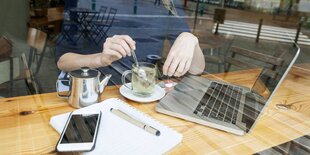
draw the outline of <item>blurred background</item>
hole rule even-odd
[[[301,53],[296,63],[301,68],[308,72],[307,66],[310,60],[310,37],[310,0],[173,0],[169,1],[153,0],[45,0],[28,0],[24,1],[14,0],[2,0],[0,7],[0,19],[1,23],[0,30],[1,39],[0,45],[1,49],[0,58],[0,97],[11,97],[31,94],[56,92],[55,83],[60,72],[56,64],[57,57],[55,53],[58,45],[73,50],[101,50],[102,44],[106,38],[118,34],[126,34],[132,36],[137,42],[137,53],[142,61],[148,54],[157,54],[163,56],[168,52],[176,37],[182,32],[190,32],[196,35],[203,50],[206,61],[205,73],[216,73],[225,71],[225,58],[232,47],[237,47],[269,55],[275,56],[277,50],[288,50],[287,45],[297,42],[301,49]],[[84,15],[76,17],[75,11],[84,11]],[[102,22],[91,26],[86,23],[101,21]],[[76,26],[72,22],[77,22],[81,26]],[[231,71],[239,68],[231,66]],[[93,32],[95,28],[99,33]]]

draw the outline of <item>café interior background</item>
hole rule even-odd
[[[173,18],[184,19],[189,28],[189,31],[193,33],[197,36],[206,56],[216,56],[216,52],[229,49],[226,45],[237,46],[253,50],[267,52],[275,50],[277,44],[287,44],[296,39],[296,31],[300,26],[300,32],[298,38],[298,42],[301,49],[301,53],[296,64],[307,64],[310,60],[310,38],[309,40],[310,32],[310,0],[198,0],[172,0],[177,11],[182,13]],[[47,5],[38,6],[34,6],[34,2],[38,3],[45,0],[1,0],[0,11],[0,34],[12,39],[13,45],[12,55],[17,56],[23,53],[28,57],[30,50],[26,40],[30,20],[38,17],[34,17],[34,8],[46,7],[50,8],[55,7],[63,7],[64,3],[68,3],[68,1],[54,0],[45,1]],[[123,5],[118,11],[115,18],[115,22],[107,33],[109,37],[120,33],[126,34],[126,28],[142,31],[151,31],[146,27],[139,27],[139,25],[146,25],[149,23],[139,23],[123,17],[137,15],[152,18],[158,18],[150,11],[142,11],[144,6],[151,6],[152,9],[158,9],[163,3],[158,4],[157,0],[122,0],[114,1],[102,0],[105,2],[100,4],[99,0],[80,0],[80,3],[88,4],[90,8],[95,4],[99,5],[103,4],[107,7],[114,7],[108,5]],[[41,93],[56,92],[55,85],[59,72],[56,65],[55,58],[55,51],[56,41],[59,34],[50,34],[49,24],[45,27],[40,27],[41,30],[46,32],[48,36],[44,55],[42,64],[38,73],[36,75],[36,64],[31,66],[33,77],[38,83]],[[0,82],[0,96],[5,97],[21,96],[29,94],[26,88],[24,80],[15,80],[12,82],[6,78],[10,75],[10,68],[9,63],[0,63]],[[204,42],[208,42],[208,39],[213,37],[217,23],[214,19],[216,9],[225,9],[225,18],[224,23],[219,23],[218,35],[234,37],[231,42],[224,43],[222,47],[211,50],[204,47]],[[206,60],[206,73],[214,73],[221,72],[219,63]],[[169,41],[165,41],[162,47],[162,51],[167,51],[170,47]],[[260,21],[263,26],[259,39],[257,41],[257,33]],[[168,10],[165,16],[173,16]],[[142,38],[150,41],[151,43],[153,38]],[[269,29],[264,30],[264,26],[268,26]],[[152,20],[145,20],[145,22],[152,22]]]

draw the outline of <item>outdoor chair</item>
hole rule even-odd
[[[232,46],[229,52],[225,58],[225,72],[230,71],[232,65],[236,66],[237,68],[246,69],[262,68],[263,70],[263,74],[270,78],[274,79],[277,78],[278,70],[279,67],[283,65],[284,60],[275,56],[270,55],[263,53],[234,46]]]
[[[107,34],[109,30],[112,26],[115,18],[116,12],[117,14],[117,9],[113,8],[110,8],[109,11],[108,15],[106,16],[104,12],[100,13],[100,19],[91,23],[91,31],[92,29],[91,35],[96,44],[101,43],[99,42],[107,38],[108,36]]]
[[[16,81],[22,80],[26,83],[25,84],[28,94],[38,94],[40,93],[39,86],[36,81],[29,67],[28,66],[26,57],[24,53],[22,53],[18,56],[10,57],[5,59],[1,59],[0,64],[0,68],[1,72],[0,77],[0,84],[3,84],[9,82],[10,86],[9,87],[10,89],[8,97],[12,96],[13,88],[13,83]]]
[[[233,43],[234,39],[234,37],[230,35],[216,35],[209,32],[200,32],[195,34],[199,39],[199,44],[203,52],[205,58],[205,62],[208,64],[213,64],[217,65],[217,69],[219,73],[223,70],[221,68],[225,69],[224,68],[225,62],[224,60],[225,56],[229,50]]]
[[[105,6],[101,6],[99,10],[99,12],[103,15],[105,15],[108,8]],[[98,17],[100,17],[99,15]],[[104,17],[103,16],[103,18],[104,18]]]
[[[30,69],[33,63],[36,63],[36,66],[35,75],[39,72],[43,59],[45,52],[46,45],[47,41],[47,34],[44,32],[34,28],[29,28],[28,31],[27,39],[27,43],[30,47],[29,58],[28,65]]]
[[[76,45],[78,41],[83,35],[81,28],[81,27],[77,26],[79,25],[77,19],[77,14],[75,13],[68,12],[64,14],[69,14],[70,17],[64,20],[61,26],[61,32],[59,37],[57,38],[56,45],[58,45],[63,41],[69,41],[67,42],[73,45]]]

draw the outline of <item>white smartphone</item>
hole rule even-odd
[[[76,112],[72,112],[69,117],[67,121],[64,129],[57,144],[56,149],[59,152],[79,152],[90,151],[94,149],[100,121],[101,117],[101,111],[97,111],[97,112],[88,113]]]

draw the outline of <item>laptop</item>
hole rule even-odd
[[[176,85],[174,90],[170,91],[156,106],[156,111],[165,114],[180,118],[197,123],[239,135],[244,135],[253,129],[264,109],[267,105],[279,86],[298,57],[300,49],[296,44],[285,47],[285,51],[278,55],[283,61],[282,65],[277,67],[277,76],[272,78],[267,75],[266,71],[263,66],[258,76],[253,82],[253,86],[249,87],[233,84],[220,80],[212,80],[199,76],[187,75]],[[268,64],[263,64],[264,66]]]

